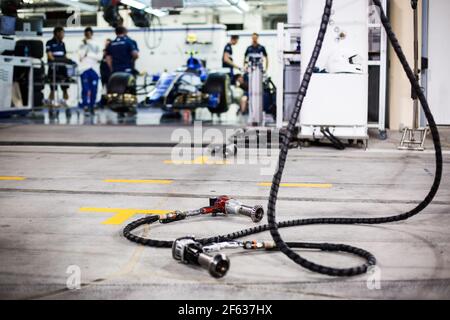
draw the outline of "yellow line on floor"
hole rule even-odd
[[[174,182],[171,180],[137,180],[117,179],[106,179],[108,180],[104,180],[104,182],[109,183],[119,183],[138,184],[155,184],[166,185],[171,184]]]
[[[21,177],[7,176],[0,176],[0,181],[22,181],[27,179],[25,177]]]
[[[280,187],[294,188],[321,188],[326,189],[331,188],[334,186],[331,184],[327,184],[309,183],[282,183],[281,182]],[[269,187],[273,184],[269,182],[265,182],[263,183],[258,183],[258,186],[267,187]]]
[[[157,215],[165,214],[171,212],[167,210],[153,210],[143,209],[121,208],[106,208],[84,207],[80,208],[80,212],[84,212],[107,213],[112,213],[116,215],[102,222],[102,224],[109,225],[120,225],[122,224],[134,216],[138,214]]]

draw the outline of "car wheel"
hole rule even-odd
[[[224,74],[213,73],[209,75],[205,83],[204,88],[204,92],[210,94],[215,94],[219,95],[220,99],[219,104],[215,107],[208,107],[209,111],[214,114],[214,113],[218,114],[227,112],[229,110],[229,106],[231,102],[231,92],[229,83],[229,79],[228,75]]]

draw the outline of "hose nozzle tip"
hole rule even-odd
[[[250,216],[251,218],[254,223],[258,223],[263,219],[264,215],[264,210],[262,206],[258,205],[256,206],[254,206],[251,212]]]
[[[199,264],[209,271],[210,275],[215,278],[221,278],[225,276],[228,271],[230,267],[230,261],[228,257],[224,254],[218,254],[212,257],[205,254],[199,254]]]
[[[254,223],[258,223],[263,219],[264,215],[264,210],[262,206],[258,205],[254,206],[250,206],[244,205],[239,202],[235,200],[230,200],[226,203],[225,210],[227,214],[239,214],[247,216],[251,218]]]

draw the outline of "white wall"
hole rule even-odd
[[[448,35],[450,31],[450,21],[449,17],[450,9],[450,0],[429,0],[429,26],[428,39],[429,43],[428,54],[429,59],[428,82],[428,96],[429,102],[437,123],[444,125],[450,125],[450,82],[448,79],[450,72],[450,61],[449,57],[450,47],[450,41],[448,41]]]

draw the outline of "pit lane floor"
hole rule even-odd
[[[228,251],[232,267],[224,279],[212,279],[204,269],[182,265],[173,260],[170,250],[143,247],[125,240],[120,233],[127,223],[152,212],[193,209],[207,205],[209,196],[230,195],[246,203],[267,205],[271,176],[262,174],[262,165],[229,163],[206,156],[188,163],[174,163],[171,159],[171,148],[101,147],[6,145],[0,147],[0,299],[336,299],[359,299],[450,298],[450,167],[449,130],[442,132],[445,147],[443,183],[435,202],[420,215],[406,222],[375,226],[313,226],[285,229],[281,231],[286,240],[343,243],[361,247],[377,255],[379,266],[374,278],[366,275],[353,278],[336,279],[312,273],[296,265],[280,253]],[[383,142],[372,140],[367,151],[351,148],[344,151],[315,147],[291,151],[284,177],[285,186],[281,188],[277,220],[317,217],[371,217],[397,214],[410,209],[426,195],[433,178],[434,158],[431,150],[421,153],[401,152],[394,149],[399,135],[391,134],[390,140]],[[66,127],[5,125],[0,128],[0,142],[29,141],[136,141],[168,141],[171,129],[160,127],[132,128]],[[228,233],[254,226],[247,217],[200,217],[166,226],[158,225],[138,231],[159,239],[173,239],[187,235],[206,236]],[[303,251],[303,255],[320,263],[340,267],[359,264],[360,260],[348,255]],[[69,290],[67,284],[73,284],[73,271],[80,270],[81,290]],[[270,234],[264,233],[251,238],[270,240]]]

